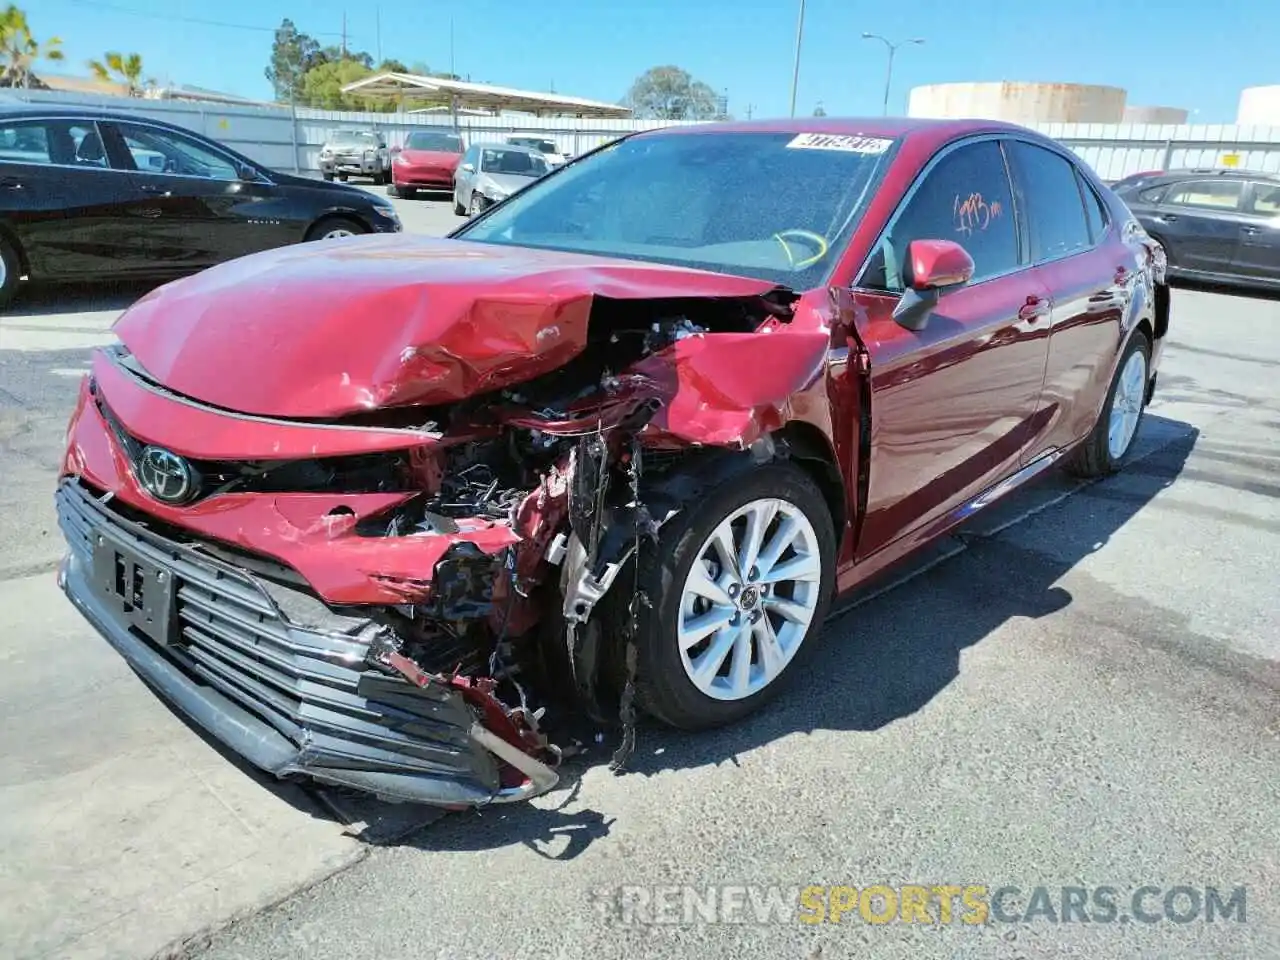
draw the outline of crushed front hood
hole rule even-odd
[[[173,391],[228,410],[276,417],[332,418],[389,406],[447,403],[532,379],[561,366],[584,349],[593,297],[620,299],[763,296],[778,288],[767,282],[688,269],[507,246],[385,235],[297,245],[241,258],[165,286],[141,299],[117,321],[115,332],[148,374]]]

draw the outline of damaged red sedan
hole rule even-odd
[[[1163,253],[1101,182],[1067,150],[1029,130],[997,123],[819,119],[784,123],[712,124],[631,135],[559,169],[440,240],[377,236],[254,254],[165,286],[137,302],[115,325],[120,343],[97,353],[73,414],[56,499],[69,550],[59,581],[79,610],[150,685],[188,719],[265,771],[368,790],[385,798],[457,807],[529,798],[557,783],[556,710],[618,723],[625,749],[638,711],[685,730],[734,722],[762,706],[810,651],[833,599],[1058,462],[1094,477],[1122,466],[1152,392],[1170,314]]]

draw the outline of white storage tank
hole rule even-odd
[[[1184,125],[1188,122],[1189,114],[1188,109],[1160,106],[1127,106],[1123,114],[1123,122],[1129,124],[1156,125]]]
[[[1237,125],[1280,126],[1280,85],[1249,87],[1240,94],[1237,118]]]
[[[1126,92],[1123,88],[1096,85],[1003,81],[936,84],[912,88],[907,115],[921,118],[970,118],[1000,120],[1023,124],[1052,123],[1120,123],[1124,113]]]

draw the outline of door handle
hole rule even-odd
[[[142,184],[140,190],[145,193],[159,195],[163,197],[168,197],[172,196],[172,192],[167,188],[160,186],[149,184]]]
[[[1049,313],[1049,304],[1045,299],[1031,294],[1018,312],[1018,318],[1023,321],[1034,322]]]
[[[1178,221],[1178,216],[1173,214],[1160,214],[1153,218],[1159,222],[1168,223],[1172,223]]]
[[[5,189],[18,190],[24,189],[24,183],[16,177],[4,177],[0,179],[0,186]]]
[[[1257,235],[1261,232],[1259,228],[1251,226],[1242,226],[1242,232],[1246,235],[1252,236]]]

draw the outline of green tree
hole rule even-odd
[[[380,109],[364,102],[362,98],[348,96],[342,93],[343,86],[370,75],[373,71],[371,67],[356,59],[337,59],[321,63],[309,69],[303,77],[301,100],[310,106],[327,109]]]
[[[410,73],[409,68],[400,61],[393,59],[385,59],[377,66],[377,73],[393,72],[398,73]]]
[[[263,73],[272,84],[277,101],[286,102],[292,98],[301,98],[303,77],[307,71],[318,64],[321,51],[319,43],[308,35],[299,31],[290,19],[285,18],[275,32],[270,63]]]
[[[113,51],[105,53],[103,61],[91,60],[86,64],[97,79],[106,82],[117,81],[126,85],[129,96],[140,96],[143,85],[143,64],[141,55],[137,53],[123,54]],[[148,85],[154,81],[145,81]]]
[[[678,67],[669,65],[651,68],[634,81],[624,100],[637,117],[651,119],[686,120],[709,120],[716,116],[718,108],[716,93],[709,85],[692,77],[690,73]]]
[[[32,66],[39,60],[60,61],[64,59],[59,37],[51,37],[42,43],[36,40],[31,31],[25,12],[11,3],[0,15],[0,58],[3,62],[3,71],[0,75],[0,85],[27,88],[30,83]]]

